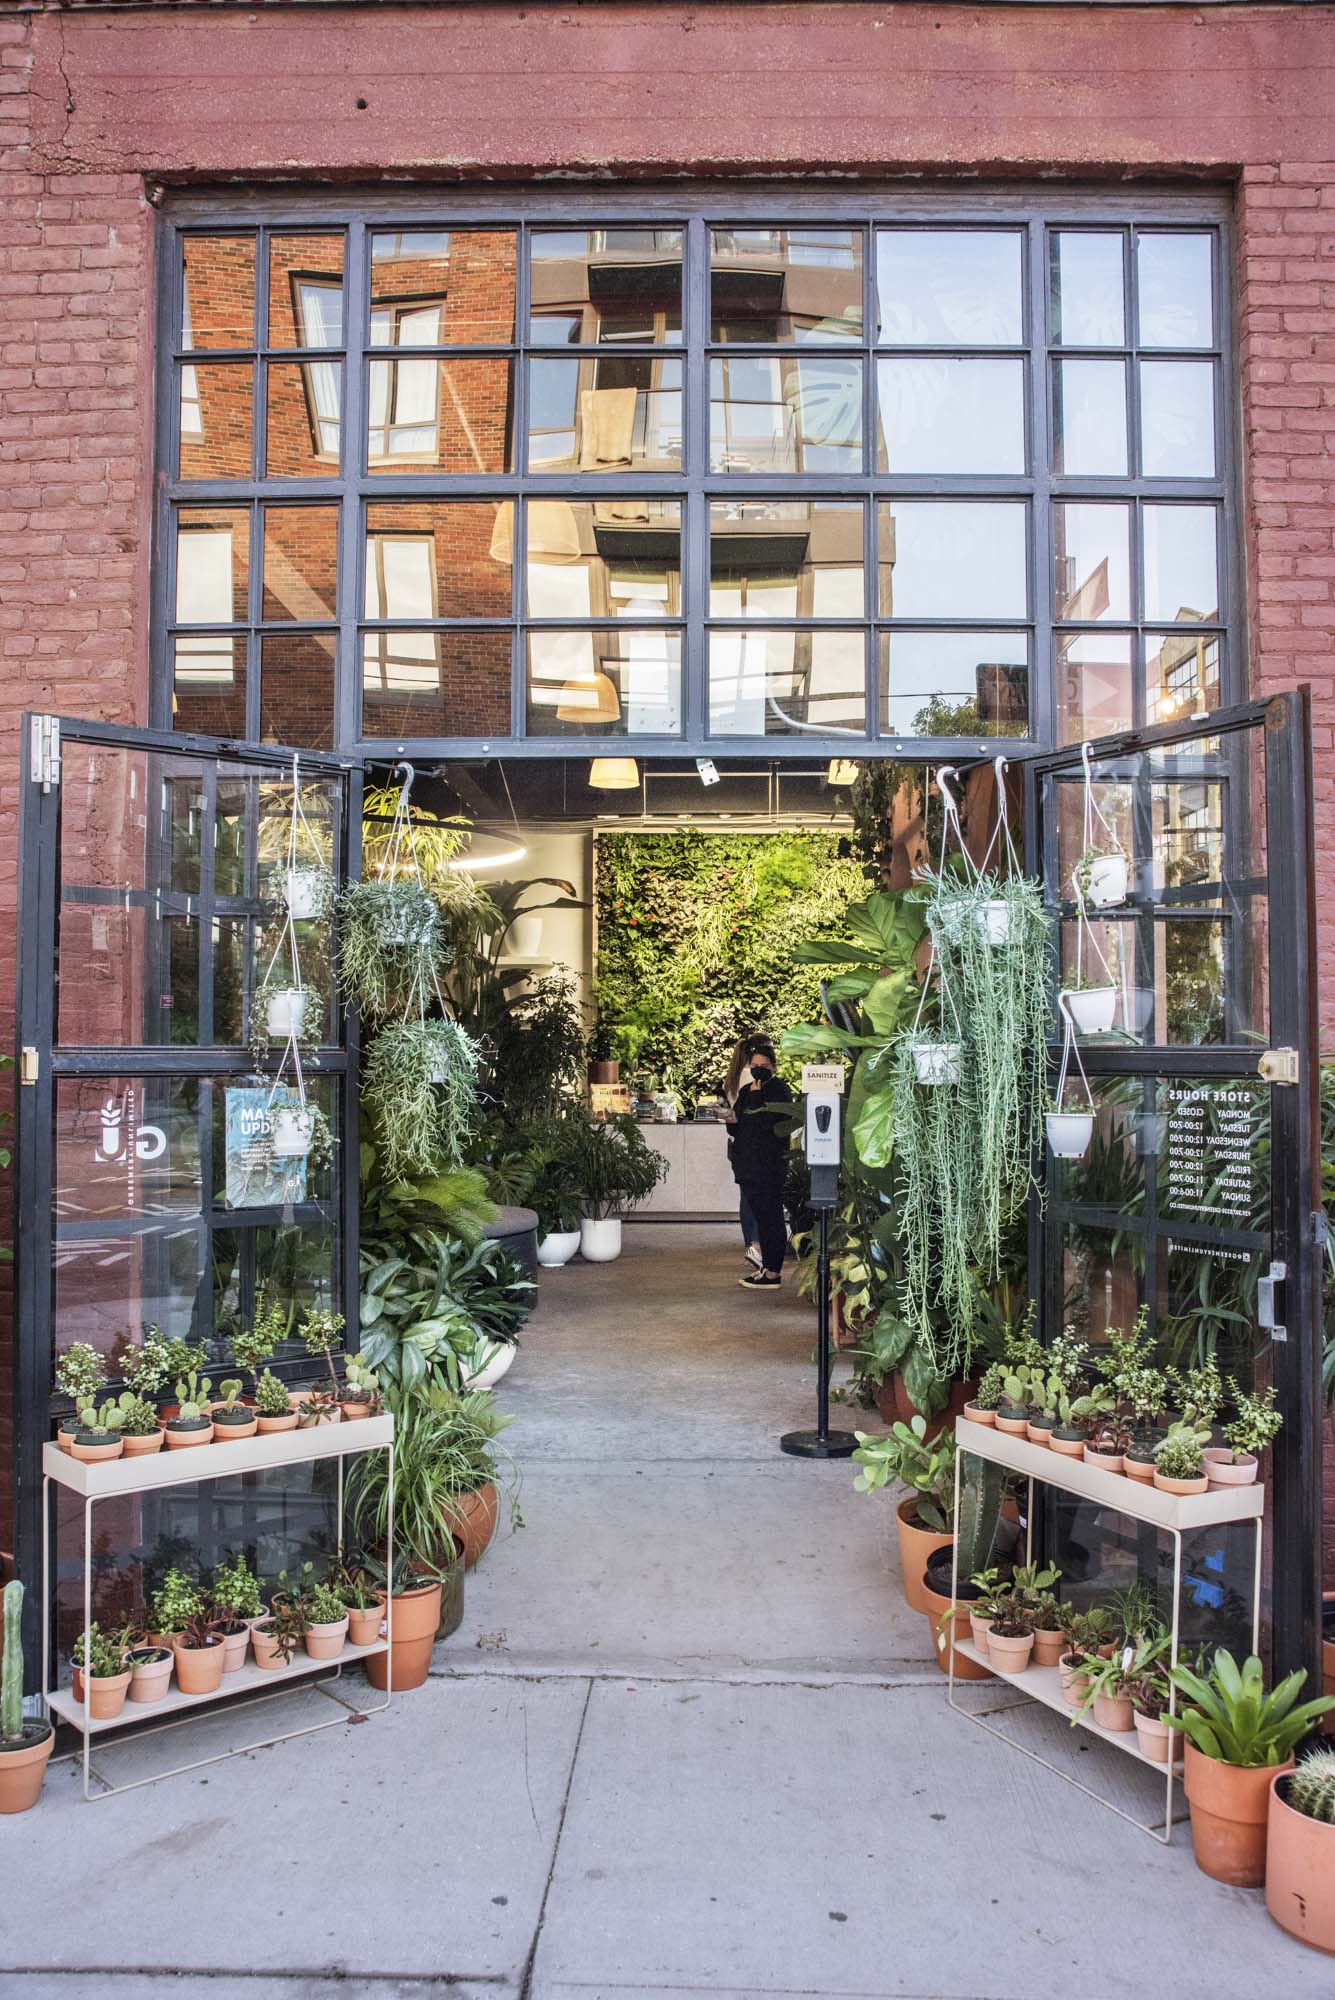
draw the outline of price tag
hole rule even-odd
[[[801,1074],[801,1086],[803,1093],[830,1092],[842,1095],[844,1091],[845,1070],[843,1066],[838,1064],[825,1065],[803,1064]]]

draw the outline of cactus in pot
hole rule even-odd
[[[0,1672],[0,1813],[11,1814],[29,1809],[37,1803],[54,1740],[54,1730],[49,1721],[25,1720],[23,1712],[23,1662],[22,1625],[23,1585],[16,1579],[6,1584],[3,1594],[4,1651]]]

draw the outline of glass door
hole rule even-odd
[[[1081,1159],[1046,1158],[1045,1202],[1034,1232],[1045,1337],[1071,1324],[1094,1350],[1145,1308],[1158,1364],[1184,1369],[1213,1360],[1245,1388],[1273,1383],[1284,1422],[1271,1456],[1266,1615],[1276,1670],[1318,1666],[1320,1530],[1320,1255],[1310,732],[1305,691],[1063,750],[1028,766],[1030,866],[1041,873],[1058,932],[1060,986],[1077,990],[1078,1048],[1095,1114],[1092,1143]],[[1245,1546],[1217,1533],[1196,1538],[1187,1637],[1245,1647]],[[1079,1517],[1052,1525],[1077,1569],[1117,1571],[1110,1525]],[[1076,875],[1091,847],[1113,860],[1086,862],[1083,908]]]

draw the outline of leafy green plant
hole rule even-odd
[[[854,1490],[864,1493],[880,1489],[894,1479],[910,1487],[916,1496],[916,1511],[922,1526],[932,1532],[949,1533],[953,1531],[955,1437],[948,1425],[929,1440],[925,1418],[916,1414],[908,1425],[896,1421],[888,1435],[878,1438],[858,1431],[854,1459],[861,1469],[854,1479]]]
[[[266,1293],[261,1295],[250,1327],[235,1327],[231,1335],[231,1350],[234,1363],[249,1374],[258,1396],[261,1371],[288,1334],[288,1318],[281,1305]]]
[[[126,1436],[151,1436],[158,1426],[158,1412],[156,1404],[147,1398],[125,1389],[117,1400],[121,1415],[120,1429]]]
[[[667,1162],[646,1141],[632,1118],[614,1117],[601,1122],[581,1116],[567,1121],[568,1131],[561,1151],[581,1189],[583,1216],[596,1220],[619,1215],[646,1198],[667,1174]]]
[[[238,1551],[231,1560],[218,1566],[213,1575],[211,1593],[216,1607],[233,1619],[259,1618],[265,1608],[258,1580],[247,1564],[244,1552]]]
[[[338,908],[339,976],[344,990],[367,1019],[382,1020],[402,1008],[426,1003],[433,992],[446,947],[441,912],[436,900],[415,879],[374,878],[349,884],[340,895]]]
[[[392,1181],[431,1176],[462,1165],[464,1150],[478,1117],[478,1049],[466,1032],[452,1020],[405,1019],[382,1027],[371,1042],[363,1064],[362,1095],[385,1175]]]
[[[125,1671],[125,1654],[130,1649],[133,1635],[128,1625],[113,1632],[103,1632],[97,1621],[91,1621],[86,1633],[80,1632],[74,1643],[71,1656],[75,1666],[81,1667],[91,1679],[113,1678]]]
[[[1291,1808],[1307,1817],[1328,1825],[1335,1825],[1335,1748],[1321,1748],[1311,1752],[1299,1762],[1287,1781],[1285,1801]]]
[[[1271,1385],[1256,1396],[1239,1390],[1236,1396],[1236,1413],[1232,1421],[1223,1426],[1223,1436],[1234,1455],[1250,1454],[1259,1456],[1270,1444],[1282,1426],[1283,1417],[1275,1407],[1276,1390]]]
[[[58,1356],[55,1366],[55,1378],[57,1385],[79,1409],[94,1401],[106,1380],[106,1364],[102,1356],[87,1343],[76,1342]]]
[[[1184,1733],[1200,1753],[1217,1761],[1246,1768],[1282,1765],[1318,1719],[1335,1707],[1335,1698],[1321,1697],[1299,1705],[1298,1699],[1308,1679],[1305,1670],[1295,1670],[1267,1694],[1262,1661],[1253,1655],[1239,1665],[1228,1651],[1217,1651],[1207,1679],[1180,1663],[1170,1671],[1171,1682],[1186,1699],[1180,1715],[1164,1717],[1170,1728]]]
[[[1183,1421],[1171,1425],[1165,1437],[1155,1448],[1155,1466],[1164,1476],[1176,1479],[1191,1480],[1199,1478],[1205,1470],[1204,1449],[1210,1437],[1209,1429]]]
[[[415,1177],[396,1182],[389,1179],[375,1147],[365,1143],[361,1150],[361,1245],[375,1253],[377,1261],[404,1252],[404,1246],[414,1232],[434,1232],[455,1237],[470,1245],[480,1240],[496,1212],[485,1173],[478,1167],[460,1167],[438,1175]],[[485,1157],[485,1138],[474,1143],[480,1157]],[[522,1200],[518,1194],[503,1194],[497,1199]]]
[[[183,1630],[206,1610],[207,1599],[200,1586],[182,1570],[174,1567],[169,1569],[153,1599],[153,1629],[161,1633],[172,1633]]]
[[[491,1093],[506,1117],[521,1124],[562,1114],[582,1084],[585,1071],[585,1030],[572,974],[564,966],[533,980],[527,989],[515,994],[491,1031]]]
[[[164,1336],[155,1324],[145,1327],[140,1343],[128,1341],[118,1357],[116,1365],[122,1379],[138,1396],[153,1397],[183,1376],[202,1367],[206,1351],[204,1342],[189,1342],[181,1338]]]
[[[327,1308],[317,1307],[308,1312],[302,1331],[302,1335],[307,1353],[312,1359],[323,1360],[329,1379],[329,1394],[336,1399],[340,1392],[334,1349],[344,1328],[344,1317]]]
[[[394,1465],[395,1574],[413,1570],[435,1575],[447,1574],[454,1566],[457,1554],[449,1518],[451,1504],[460,1496],[501,1478],[495,1439],[512,1419],[500,1415],[486,1391],[460,1397],[437,1390],[397,1400]],[[389,1500],[387,1454],[371,1453],[357,1459],[348,1478],[348,1504],[359,1542],[369,1551],[385,1551]]]
[[[1163,1630],[1158,1616],[1155,1590],[1148,1579],[1138,1576],[1126,1585],[1109,1593],[1106,1607],[1111,1623],[1111,1633],[1120,1645],[1138,1645],[1144,1638]]]
[[[1129,1643],[1115,1651],[1111,1658],[1090,1660],[1085,1670],[1087,1686],[1071,1719],[1073,1727],[1081,1715],[1091,1712],[1097,1698],[1134,1700],[1150,1684],[1169,1649],[1170,1641],[1168,1634],[1160,1634],[1134,1645]]]
[[[1112,1632],[1112,1614],[1105,1606],[1094,1606],[1082,1609],[1067,1602],[1058,1602],[1058,1622],[1068,1641],[1068,1650],[1086,1657],[1096,1657],[1102,1645],[1106,1643]]]
[[[389,1392],[402,1394],[431,1386],[457,1390],[480,1353],[493,1343],[515,1341],[532,1303],[535,1286],[509,1250],[489,1238],[470,1247],[433,1232],[415,1232],[408,1247],[412,1256],[394,1256],[378,1261],[363,1251],[360,1308],[361,1356]]]

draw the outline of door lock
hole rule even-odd
[[[1258,1063],[1258,1073],[1263,1080],[1273,1085],[1292,1086],[1298,1084],[1300,1064],[1299,1053],[1295,1048],[1280,1047],[1265,1051],[1260,1057]]]

